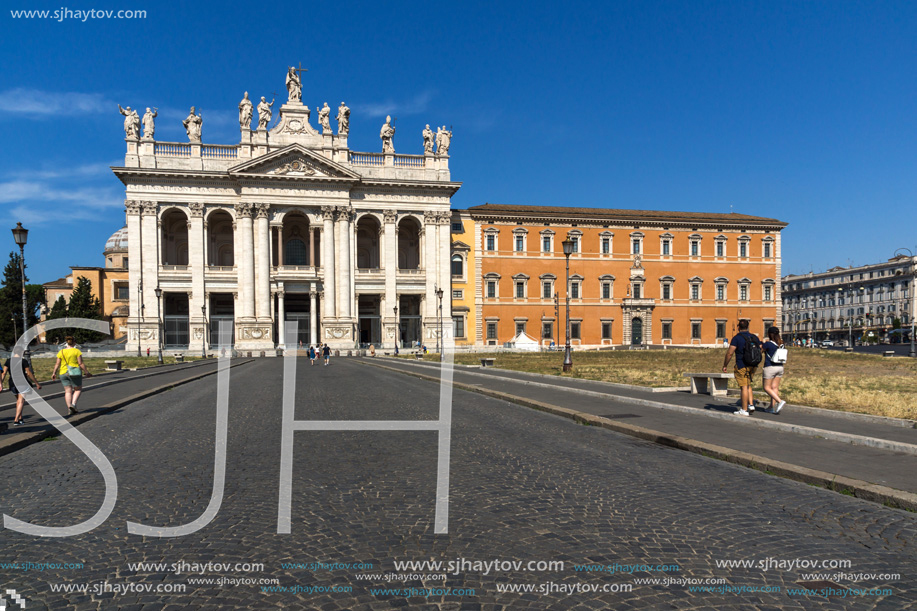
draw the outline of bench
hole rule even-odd
[[[177,354],[175,357],[177,363],[182,363],[184,362],[184,358],[183,354]]]
[[[713,396],[727,396],[728,380],[733,379],[735,374],[729,373],[684,373],[682,377],[687,377],[691,379],[691,393],[696,394],[700,393],[709,394]]]
[[[423,353],[419,352],[415,353],[414,354],[414,355],[417,360],[422,360],[423,358]]]
[[[118,371],[122,370],[123,360],[105,360],[106,370],[111,371]]]
[[[481,368],[492,367],[496,366],[495,365],[495,358],[481,358],[480,360],[481,364]]]
[[[883,354],[884,357],[891,357],[895,356],[895,351],[891,350],[887,350],[889,351],[884,351]]]

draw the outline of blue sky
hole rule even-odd
[[[31,230],[27,252],[30,280],[44,282],[66,275],[70,265],[101,265],[104,240],[124,223],[123,188],[107,167],[124,162],[123,120],[115,106],[158,107],[157,140],[187,141],[180,122],[192,104],[204,110],[204,143],[238,143],[237,105],[244,91],[285,100],[285,67],[300,62],[310,70],[304,77],[303,102],[313,107],[345,101],[353,109],[349,142],[352,150],[381,151],[378,131],[386,113],[398,117],[395,144],[398,153],[421,153],[423,125],[452,125],[451,176],[465,184],[453,199],[454,208],[493,203],[730,212],[776,217],[791,224],[783,233],[784,274],[885,260],[899,247],[917,249],[917,79],[917,3],[781,2],[579,2],[153,3],[137,0],[68,6],[13,0],[5,8],[0,46],[4,77],[0,82],[0,195],[10,229],[20,220]],[[8,9],[61,9],[146,9],[146,19],[14,19]]]

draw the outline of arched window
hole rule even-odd
[[[462,277],[464,274],[463,269],[463,265],[464,261],[461,255],[456,254],[452,256],[451,263],[451,272],[452,276],[457,276]]]
[[[306,246],[302,239],[294,238],[288,240],[285,245],[284,254],[284,264],[294,266],[303,266],[308,264],[308,256]]]

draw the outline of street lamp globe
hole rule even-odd
[[[569,256],[573,253],[574,249],[575,242],[568,238],[562,241],[563,252],[565,256]]]
[[[18,246],[23,247],[26,245],[27,241],[28,230],[22,227],[22,222],[17,222],[17,227],[12,229],[12,234],[13,232],[15,242]]]

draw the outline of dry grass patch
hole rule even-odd
[[[917,361],[906,357],[887,358],[877,355],[824,350],[792,348],[780,392],[789,403],[899,418],[917,419]],[[494,357],[498,367],[512,370],[654,387],[686,386],[685,372],[720,372],[726,349],[670,349],[635,351],[628,350],[573,352],[574,370],[568,374],[562,374],[563,352],[541,353],[460,353],[455,355],[455,363],[478,365],[482,356]],[[754,386],[763,399],[760,368]],[[427,355],[427,360],[437,360],[437,355]]]

